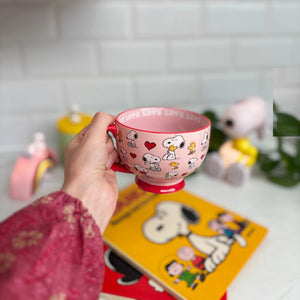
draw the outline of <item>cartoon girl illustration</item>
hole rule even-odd
[[[205,257],[198,255],[197,256],[193,248],[189,246],[183,246],[179,248],[177,252],[177,255],[181,260],[186,261],[191,261],[194,267],[200,270],[201,272],[200,276],[200,280],[203,282],[205,280],[206,274],[207,270],[206,272],[204,261],[205,263]]]
[[[226,235],[229,238],[234,240],[242,247],[246,247],[247,243],[245,239],[240,234],[242,230],[244,227],[241,228],[237,230],[235,230],[229,227],[225,222],[230,221],[234,220],[233,219],[230,214],[226,213],[221,213],[223,214],[219,214],[218,219],[214,219],[212,220],[208,223],[208,227],[217,232],[220,234]]]
[[[199,284],[194,282],[197,280],[200,280],[200,275],[198,272],[194,273],[190,272],[191,267],[187,266],[184,270],[184,266],[176,261],[177,260],[173,260],[165,267],[169,275],[173,277],[174,276],[178,276],[174,283],[177,284],[182,281],[182,280],[186,282],[188,287],[190,287],[194,290],[197,286]]]

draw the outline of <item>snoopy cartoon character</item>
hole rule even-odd
[[[167,179],[171,179],[179,174],[176,172],[169,172],[165,174],[165,176]]]
[[[161,160],[160,158],[149,153],[147,153],[143,155],[144,164],[147,166],[149,166],[149,170],[156,171],[161,171],[161,168],[159,167],[159,163]]]
[[[199,223],[200,219],[198,212],[194,210],[194,209],[179,202],[165,200],[159,203],[155,208],[155,214],[144,222],[142,230],[144,235],[149,241],[158,244],[165,244],[178,237],[183,237],[185,236],[193,247],[200,252],[207,255],[204,264],[205,268],[209,273],[215,270],[215,269],[227,256],[230,250],[234,240],[225,235],[203,236],[194,233],[189,229],[189,225]]]
[[[185,144],[184,138],[180,135],[174,136],[176,137],[165,139],[163,142],[163,146],[166,148],[168,148],[167,153],[163,156],[163,160],[174,160],[176,159],[175,150],[179,148],[183,148]]]
[[[195,168],[195,164],[198,159],[196,158],[192,158],[188,161],[189,169],[191,169]]]
[[[139,172],[140,175],[147,175],[148,169],[141,166],[137,164],[134,165],[135,170]]]
[[[138,137],[138,135],[136,131],[132,130],[127,134],[126,138],[131,141],[129,141],[128,144],[127,142],[128,146],[133,148],[137,148],[135,141]]]
[[[120,151],[122,154],[123,159],[126,161],[128,161],[127,155],[126,157],[127,151],[123,148],[121,146]]]
[[[207,149],[208,145],[207,146],[208,142],[208,133],[206,132],[201,142],[202,147],[201,151],[205,151]]]
[[[251,144],[249,136],[252,133],[256,131],[259,138],[263,137],[267,122],[267,106],[264,100],[258,97],[250,97],[241,100],[231,106],[226,110],[221,119],[221,125],[222,129],[229,138],[228,140],[223,143],[217,152],[216,151],[209,154],[206,159],[205,165],[207,173],[212,176],[220,179],[224,179],[232,185],[241,185],[249,178],[251,170],[258,156],[258,150]]]

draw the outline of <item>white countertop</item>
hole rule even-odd
[[[235,279],[228,289],[228,300],[293,300],[300,299],[300,184],[293,188],[283,188],[268,182],[257,170],[243,187],[234,187],[206,175],[200,166],[200,172],[187,178],[185,189],[210,201],[244,216],[253,221],[261,224],[269,229],[268,235]],[[0,189],[1,193],[0,216],[0,222],[17,210],[27,205],[32,201],[20,202],[9,199],[8,192],[9,176],[18,154],[6,154],[0,153]],[[57,190],[61,187],[63,179],[63,167],[57,167],[53,172],[47,175],[42,185],[37,192],[33,200],[38,197]],[[134,175],[117,173],[119,189],[123,189],[134,181]]]

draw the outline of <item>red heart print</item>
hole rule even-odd
[[[156,147],[156,144],[153,142],[146,141],[145,143],[145,147],[149,150],[154,149],[152,148]]]
[[[134,153],[131,153],[130,151],[130,155],[133,159],[137,157],[138,156]]]
[[[204,153],[201,157],[201,161],[205,156]]]

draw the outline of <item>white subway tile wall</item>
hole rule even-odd
[[[84,111],[93,113],[99,110],[114,114],[129,108],[144,106],[161,105],[180,107],[201,111],[209,108],[220,112],[233,102],[250,95],[261,95],[269,104],[273,101],[272,82],[272,67],[300,68],[300,0],[244,0],[81,0],[0,0],[0,151],[23,149],[37,130],[43,130],[51,147],[57,148],[55,120],[67,112],[70,105],[77,102]],[[287,80],[287,88],[294,99],[298,97],[296,85],[291,83],[298,74],[295,70]]]
[[[286,113],[288,113],[292,115],[300,120],[300,67],[295,68],[273,68],[273,95],[274,101],[278,107],[279,111]]]
[[[238,67],[247,67],[251,68],[256,67],[278,67],[289,66],[292,62],[292,55],[293,39],[291,38],[266,37],[262,38],[256,38],[242,39],[237,41],[236,48],[236,63]]]
[[[202,30],[201,14],[202,14],[203,7],[199,1],[195,1],[165,2],[159,3],[151,1],[137,1],[137,3],[134,11],[136,20],[134,31],[137,37],[158,37],[162,38],[171,37],[194,37],[200,34]]]
[[[57,8],[59,35],[64,39],[87,39],[110,38],[125,38],[129,36],[130,32],[130,5],[128,5],[127,1],[119,1],[115,3],[112,1],[71,1],[62,1],[63,3],[59,4]]]
[[[161,106],[161,104],[174,107],[184,107],[187,103],[196,102],[198,101],[196,93],[197,87],[197,80],[195,76],[189,75],[172,75],[162,76],[157,75],[153,76],[139,77],[135,82],[136,92],[137,106],[147,106],[151,105],[156,106]]]
[[[21,69],[21,65],[20,50],[16,47],[1,47],[0,45],[0,79],[7,77],[11,77],[15,78],[20,76],[22,72]]]
[[[207,3],[206,20],[206,28],[208,33],[213,34],[253,34],[257,35],[262,34],[266,32],[266,20],[265,16],[266,10],[266,3],[255,3],[255,5],[249,2],[243,3],[239,3],[231,1],[217,2],[211,1],[212,3]]]
[[[118,42],[112,41],[114,42],[106,42],[100,43],[98,53],[99,67],[99,71],[104,74],[117,74],[146,73],[161,72],[166,71],[166,48],[163,42],[150,41],[130,41]]]
[[[294,42],[294,46],[292,54],[293,64],[291,65],[295,66],[299,66],[300,64],[300,37],[298,37]]]
[[[121,109],[127,109],[131,101],[132,97],[131,80],[127,78],[117,77],[111,78],[83,79],[78,79],[68,80],[65,84],[65,94],[68,106],[70,106],[75,103],[89,110],[89,111],[93,111],[96,107],[100,110],[105,111],[112,108],[115,110],[120,112]]]
[[[0,88],[0,101],[1,113],[6,115],[15,113],[24,115],[25,114],[33,112],[34,113],[39,113],[56,112],[60,107],[61,100],[62,98],[59,84],[53,82],[43,81],[31,80],[26,82],[24,81],[6,81],[1,83]]]
[[[95,48],[93,44],[89,43],[75,43],[73,42],[65,43],[58,42],[54,44],[49,44],[49,43],[36,45],[24,46],[23,53],[24,57],[24,67],[26,76],[80,76],[97,75],[97,63],[95,55]]]
[[[285,33],[290,34],[292,33],[299,34],[300,28],[300,20],[299,16],[300,14],[300,10],[299,1],[291,2],[287,1],[286,3],[282,2],[276,2],[272,5],[270,15],[270,33],[276,33],[280,34]]]
[[[8,44],[29,43],[35,41],[43,41],[54,40],[56,34],[55,31],[55,23],[53,7],[47,3],[43,4],[29,5],[24,3],[24,4],[1,5],[0,12],[0,44]]]
[[[211,74],[203,75],[202,80],[201,92],[201,96],[208,101],[217,102],[221,100],[222,104],[229,105],[231,104],[233,99],[241,99],[246,95],[250,95],[255,91],[259,91],[260,82],[261,78],[257,73],[253,72],[237,72],[231,73],[225,72],[227,73]]]
[[[220,69],[222,70],[231,68],[232,64],[232,44],[229,40],[225,39],[217,39],[203,38],[199,41],[197,40],[179,41],[171,42],[170,47],[170,67],[171,71],[202,71],[210,69]]]

